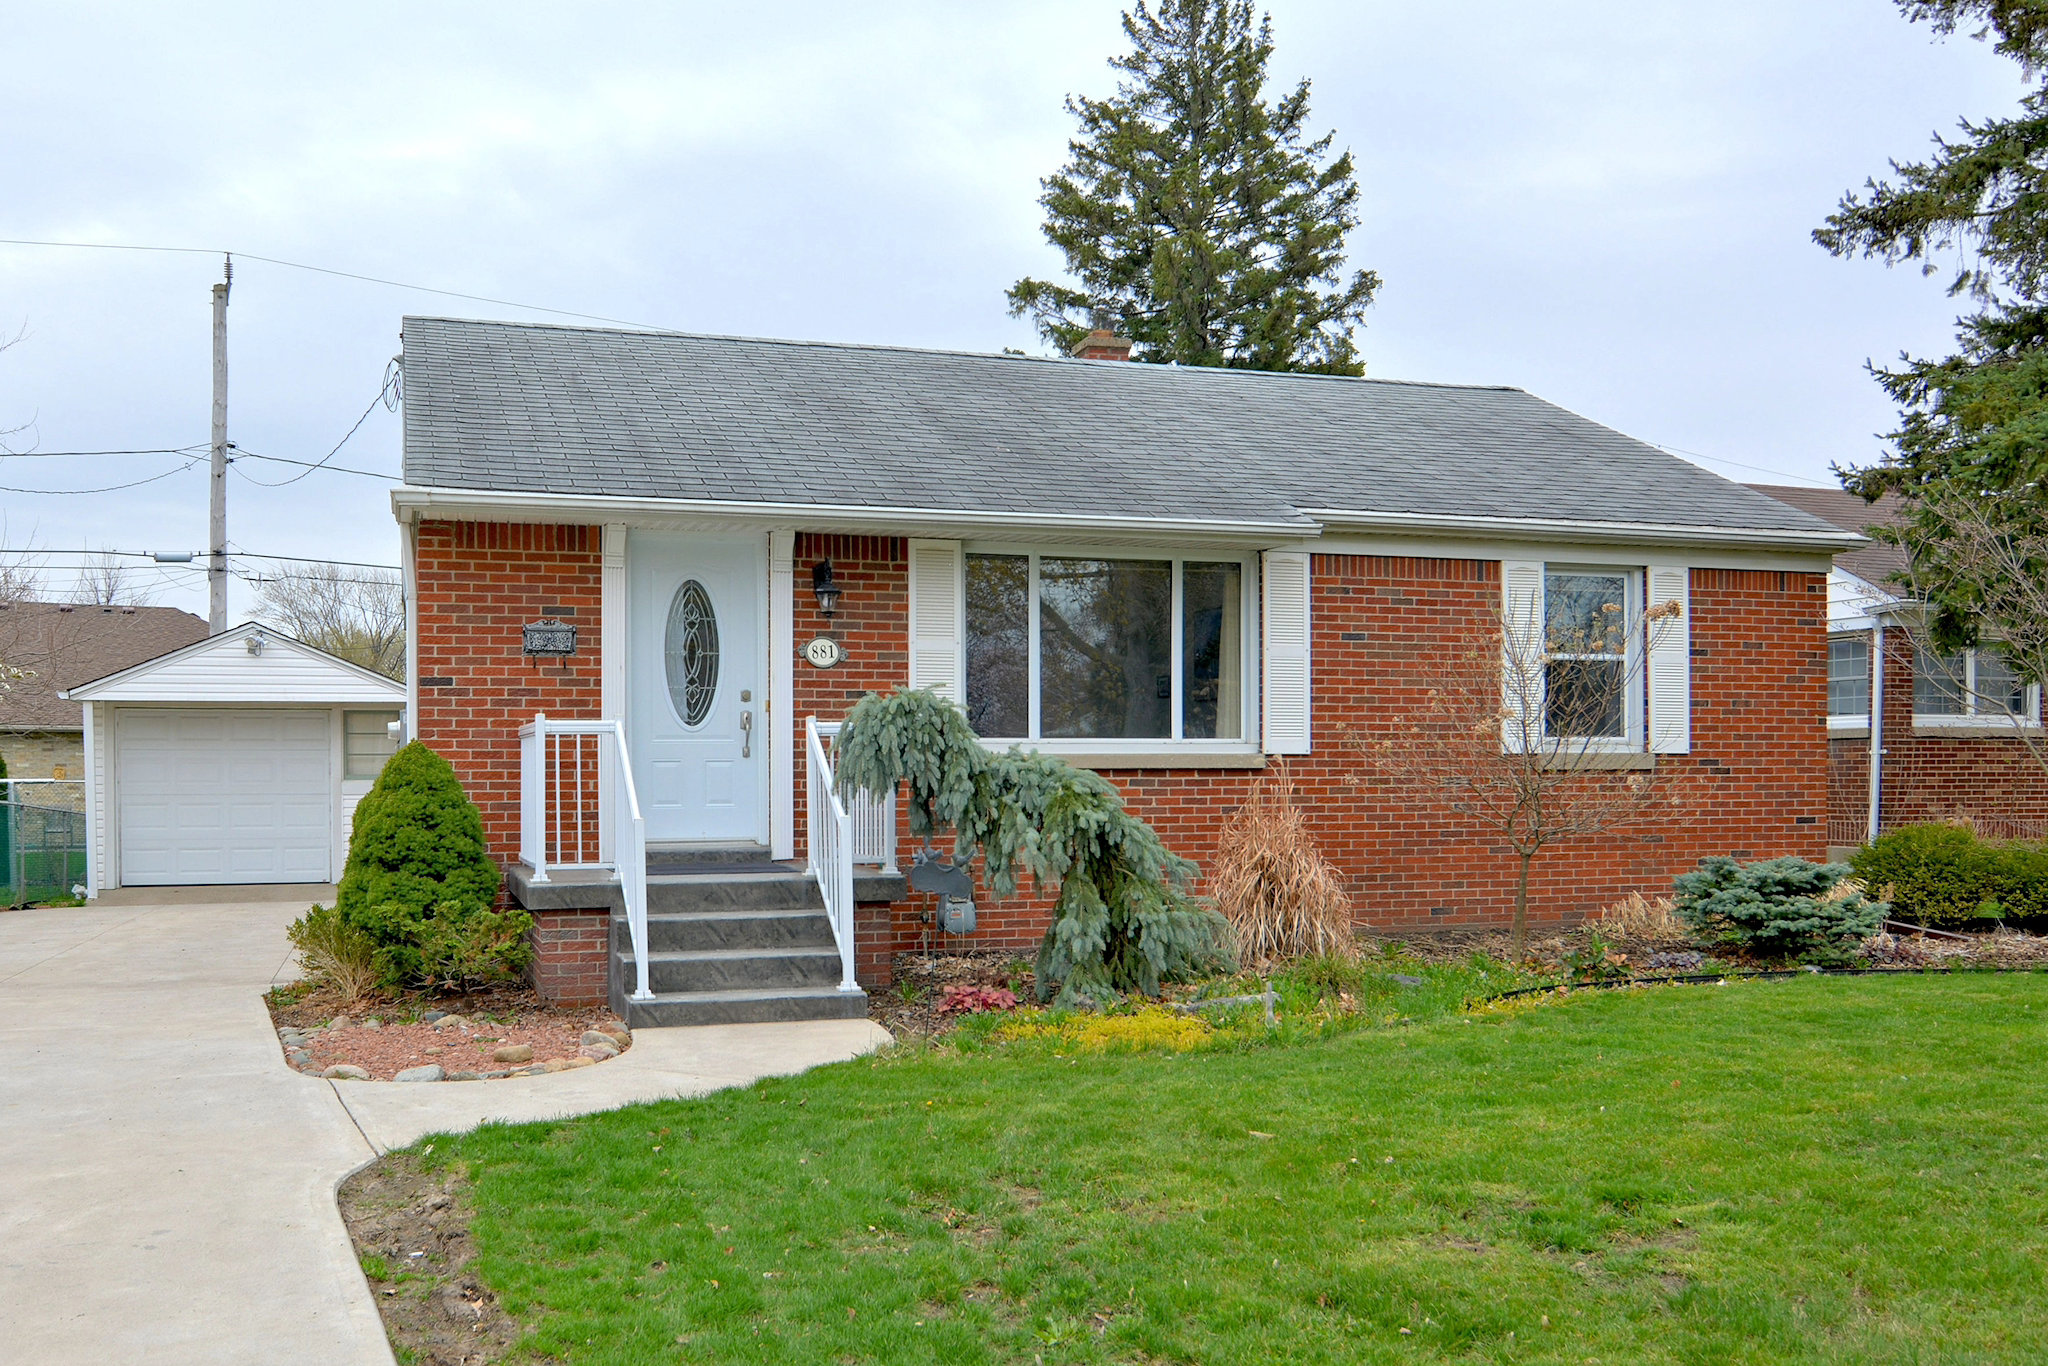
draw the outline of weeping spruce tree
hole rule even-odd
[[[912,833],[927,842],[945,826],[954,830],[954,860],[964,866],[980,853],[986,882],[1000,896],[1014,895],[1024,872],[1041,888],[1056,891],[1053,918],[1036,959],[1038,997],[1066,1004],[1107,1001],[1122,993],[1157,994],[1162,980],[1231,965],[1228,926],[1221,915],[1187,893],[1196,865],[1166,849],[1153,829],[1128,811],[1113,786],[1097,774],[1039,754],[987,752],[959,708],[924,690],[904,690],[885,696],[869,693],[852,709],[838,738],[837,786],[842,793],[887,792],[905,782]]]
[[[1069,97],[1067,107],[1081,125],[1066,166],[1043,182],[1044,234],[1064,254],[1071,284],[1022,278],[1007,293],[1012,316],[1031,315],[1045,339],[1065,354],[1094,326],[1114,324],[1137,343],[1133,359],[1158,363],[1362,375],[1352,338],[1380,282],[1372,271],[1344,272],[1345,237],[1356,222],[1359,193],[1349,152],[1329,158],[1334,133],[1307,142],[1308,81],[1269,104],[1264,88],[1274,47],[1269,19],[1254,25],[1249,0],[1143,0],[1121,21],[1132,50],[1110,61],[1123,78],[1110,98]]]

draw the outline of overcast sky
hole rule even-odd
[[[1039,233],[1038,182],[1064,159],[1067,93],[1107,94],[1121,40],[1116,2],[869,4],[7,6],[8,79],[0,88],[0,237],[231,249],[358,274],[683,330],[989,350],[1042,345],[1002,304],[1010,282],[1061,268]],[[1863,363],[1947,348],[1957,306],[1915,270],[1833,261],[1807,238],[1842,193],[1958,120],[2009,111],[2021,88],[2016,70],[1967,38],[1938,43],[1879,0],[1727,0],[1723,3],[1273,1],[1276,83],[1314,80],[1313,122],[1355,153],[1364,206],[1350,256],[1386,280],[1360,344],[1372,376],[1516,385],[1739,479],[1824,482],[1831,462],[1873,459],[1893,415]],[[29,424],[9,444],[51,452],[186,446],[208,440],[211,255],[0,247],[0,328],[24,338],[0,357],[0,428]],[[252,452],[315,461],[373,404],[405,312],[544,319],[551,315],[266,265],[238,259],[231,311],[231,438]],[[396,563],[386,479],[323,471],[276,489],[298,467],[243,460],[230,480],[230,538],[247,552]],[[207,539],[204,462],[131,490],[69,496],[0,492],[5,548],[40,545],[60,589],[79,549],[199,551]],[[178,456],[0,458],[7,489],[93,489],[182,469]],[[400,420],[377,406],[333,463],[395,476]],[[156,570],[163,602],[205,611],[200,574]]]

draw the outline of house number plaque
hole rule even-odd
[[[807,660],[816,667],[823,669],[831,668],[843,660],[844,654],[841,645],[832,637],[820,636],[810,640],[804,647],[804,654]]]
[[[524,625],[523,630],[523,653],[527,656],[574,656],[577,652],[576,626],[557,620],[547,619]]]

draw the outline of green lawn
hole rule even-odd
[[[696,1101],[439,1140],[429,1162],[462,1161],[476,1182],[478,1270],[538,1330],[531,1349],[577,1362],[1762,1362],[2048,1361],[2048,976],[1819,978],[1597,993],[1476,1019],[1451,1013],[1282,1046],[1063,1058],[1049,1043],[903,1053]]]

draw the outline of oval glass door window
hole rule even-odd
[[[694,727],[702,724],[711,711],[718,679],[719,647],[717,619],[709,596],[702,584],[693,579],[685,581],[677,590],[668,613],[664,642],[667,685],[673,706],[686,725]]]

